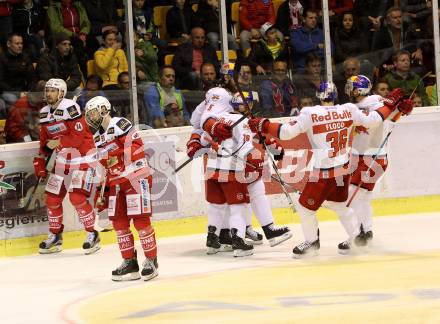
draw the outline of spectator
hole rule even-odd
[[[430,103],[426,93],[424,84],[419,75],[418,75],[410,70],[411,68],[410,58],[411,54],[405,50],[400,50],[393,56],[394,70],[385,75],[384,81],[387,82],[391,90],[395,88],[400,88],[405,91],[406,95],[412,95],[413,91],[421,97],[424,106],[428,106]]]
[[[112,104],[113,116],[123,117],[132,120],[130,108],[130,77],[127,71],[123,71],[117,75],[117,84],[114,84],[106,89],[104,89],[105,95]]]
[[[337,15],[339,15],[347,11],[352,10],[353,6],[353,1],[351,0],[329,0],[328,3],[329,12],[329,16],[331,20]],[[313,10],[318,13],[319,16],[322,16],[322,0],[308,0],[305,6],[307,11],[308,9]]]
[[[343,62],[342,67],[343,68],[342,73],[335,76],[335,80],[334,82],[337,88],[338,92],[338,99],[339,103],[345,103],[349,101],[349,97],[345,92],[345,86],[348,78],[352,76],[361,74],[361,64],[358,58],[353,57],[349,57]]]
[[[401,9],[397,7],[392,7],[387,10],[386,25],[379,29],[373,36],[372,47],[372,51],[380,51],[374,61],[375,65],[382,65],[388,61],[396,50],[405,49],[411,52],[415,51],[417,47],[416,41],[420,33],[414,30],[408,28],[408,24],[403,22]]]
[[[80,68],[84,75],[87,75],[87,61],[93,52],[89,52],[87,44],[88,39],[87,35],[89,34],[91,25],[84,7],[79,0],[62,0],[59,2],[52,2],[52,3],[47,10],[48,19],[52,33],[55,34],[64,33],[69,36]]]
[[[103,80],[103,90],[117,88],[117,80],[119,73],[128,71],[128,62],[124,52],[121,48],[121,44],[117,38],[117,33],[113,30],[108,30],[103,34],[104,46],[94,53],[94,57],[97,73]]]
[[[153,11],[151,7],[145,6],[145,0],[134,0],[133,3],[133,23],[134,31],[142,38],[147,41],[151,41],[158,49],[160,62],[162,62],[167,45],[167,41],[157,38],[156,28],[154,24],[153,15]]]
[[[415,24],[419,28],[425,29],[427,20],[432,14],[432,4],[431,0],[400,0],[400,7],[402,11],[404,21],[408,22],[410,24]]]
[[[34,141],[39,139],[39,110],[45,105],[43,100],[44,86],[42,85],[37,85],[32,92],[29,92],[24,96],[17,100],[11,108],[5,125],[6,137],[7,143],[24,142]]]
[[[205,30],[207,39],[210,46],[217,50],[219,47],[219,11],[218,9],[219,5],[218,0],[200,0],[198,4],[198,9],[196,13],[197,22],[197,26],[201,27]],[[228,31],[227,36],[228,44],[228,48],[232,50],[237,50],[238,48],[236,41],[231,32],[231,27],[232,22],[230,19],[231,16],[227,8],[227,21]],[[226,7],[230,9],[230,4]]]
[[[415,108],[416,107],[422,107],[423,105],[422,99],[418,94],[414,94],[412,98],[412,100]]]
[[[250,39],[257,39],[261,38],[260,29],[263,24],[267,22],[274,24],[276,19],[272,0],[240,0],[239,22],[242,30],[240,34],[240,45],[242,52],[246,54],[247,51],[250,47]]]
[[[58,78],[62,79],[66,82],[68,91],[73,91],[80,86],[82,79],[82,75],[78,65],[76,57],[72,49],[70,38],[67,34],[61,33],[54,37],[55,48],[53,49],[51,53],[47,53],[42,55],[37,65],[37,72],[40,82],[43,83],[52,78]]]
[[[306,10],[305,12],[303,26],[298,29],[292,30],[290,36],[290,41],[293,51],[294,70],[303,71],[306,66],[306,60],[307,54],[313,53],[323,61],[324,55],[324,35],[321,29],[317,28],[317,20],[318,16],[316,12],[312,10]]]
[[[23,53],[23,37],[15,33],[13,33],[8,36],[7,47],[7,51],[0,54],[0,90],[2,93],[2,97],[6,102],[9,105],[15,102],[20,96],[20,92],[25,92],[30,90],[35,84],[36,80],[36,76],[31,59],[26,53]]]
[[[242,62],[239,66],[237,63],[236,68],[238,68],[237,81],[238,84],[241,90],[244,91],[250,92],[257,89],[253,82],[252,68],[251,68],[250,64],[246,62]]]
[[[361,29],[366,35],[370,35],[370,31],[378,31],[382,24],[382,19],[386,14],[387,9],[391,7],[394,3],[394,0],[363,0],[361,1],[354,1],[353,10],[354,16],[358,17]],[[370,37],[367,39],[370,40]]]
[[[45,37],[44,24],[45,13],[39,3],[32,0],[24,0],[22,4],[18,4],[13,7],[13,25],[14,31],[23,36],[24,40],[24,47],[31,55],[32,62],[37,62],[43,49],[45,48],[44,35]]]
[[[81,109],[83,111],[87,102],[92,98],[96,96],[105,96],[104,92],[102,91],[102,87],[103,83],[102,79],[97,75],[91,74],[93,75],[88,76],[86,82],[85,87],[81,92],[79,97],[78,98],[77,102]]]
[[[263,36],[262,38],[253,44],[248,59],[251,65],[257,74],[266,74],[266,71],[271,71],[273,62],[277,60],[282,60],[287,61],[289,58],[289,52],[286,44],[283,39],[279,39],[278,36],[277,31],[274,26],[270,23],[266,23],[261,26],[260,32]]]
[[[135,33],[135,52],[136,74],[138,85],[142,93],[145,92],[146,88],[152,84],[158,81],[158,58],[156,50],[153,46],[152,42],[139,37]]]
[[[285,1],[279,6],[276,19],[275,27],[284,35],[289,35],[291,30],[297,29],[301,27],[303,18],[303,6],[299,0],[289,0]]]
[[[335,62],[338,63],[343,62],[346,58],[351,57],[355,57],[368,51],[369,46],[367,42],[366,38],[363,34],[358,28],[357,24],[354,19],[354,16],[352,12],[345,12],[341,17],[340,24],[336,29],[334,33],[333,40],[335,47]]]
[[[194,27],[191,32],[191,42],[189,42],[179,45],[176,49],[172,65],[176,73],[177,79],[181,88],[190,89],[196,89],[200,81],[200,68],[203,63],[213,63],[217,72],[219,69],[219,63],[215,49],[210,46],[205,44],[205,31],[199,27]]]
[[[151,123],[154,128],[169,127],[164,112],[167,107],[174,112],[178,110],[180,115],[184,118],[186,124],[188,124],[189,119],[189,115],[186,109],[185,102],[183,97],[181,91],[176,89],[174,85],[175,83],[175,72],[173,66],[165,66],[160,69],[159,76],[159,82],[148,88],[148,89],[144,96],[145,107],[147,107]],[[178,105],[176,109],[174,105]]]
[[[305,107],[309,107],[314,105],[313,99],[310,97],[306,96],[299,99],[299,110],[303,109]],[[296,113],[295,109],[294,111],[293,109],[292,112]],[[291,113],[291,116],[296,115]]]
[[[372,90],[373,94],[376,94],[386,98],[390,91],[389,86],[386,82],[382,81],[376,82]]]
[[[13,32],[13,25],[12,14],[13,12],[12,5],[19,4],[24,0],[3,0],[1,1],[0,2],[0,44],[2,48],[2,49],[6,49],[5,47],[7,39],[9,34]]]
[[[174,103],[172,103],[167,105],[164,109],[164,114],[167,127],[179,127],[184,126],[186,125],[185,120],[182,114],[180,113],[178,105]]]
[[[293,83],[295,84],[297,90],[297,94],[299,98],[305,97],[309,97],[313,98],[315,104],[320,104],[316,96],[316,92],[319,88],[320,83],[324,80],[322,75],[321,62],[321,58],[317,55],[313,53],[309,53],[306,58],[306,68],[304,72],[294,75]]]
[[[100,41],[102,40],[102,35],[106,30],[110,29],[114,29],[116,31],[124,31],[121,20],[118,16],[116,10],[116,0],[82,0],[81,2],[83,6],[87,13],[90,23],[90,29],[89,36],[90,43],[88,43],[88,48],[90,44],[93,48],[89,49],[94,53],[98,49]]]
[[[203,63],[201,67],[201,76],[199,85],[197,91],[193,91],[185,92],[184,94],[186,106],[190,116],[196,107],[196,106],[202,102],[205,98],[205,93],[211,88],[216,86],[217,80],[217,75],[215,67],[212,63]]]
[[[172,40],[177,42],[180,44],[190,40],[190,31],[194,24],[195,16],[193,11],[189,3],[185,0],[175,0],[174,6],[168,10],[166,17],[166,24],[168,35]]]
[[[299,114],[297,96],[295,87],[287,75],[287,62],[278,60],[273,63],[273,72],[270,78],[262,81],[260,87],[259,93],[260,95],[260,103],[261,111],[259,115],[267,118],[276,117],[281,117],[295,115]]]

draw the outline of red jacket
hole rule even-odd
[[[11,16],[12,14],[12,6],[10,5],[19,4],[23,2],[23,0],[6,0],[8,1],[0,2],[0,17],[4,17]]]
[[[336,14],[341,14],[346,11],[352,10],[353,8],[353,1],[351,0],[328,0],[328,2],[329,10],[333,10]],[[320,0],[309,0],[309,4],[305,7],[318,11],[322,11],[322,1]]]
[[[29,129],[27,128],[26,121],[32,122],[32,113],[36,113],[38,117],[38,112],[43,105],[35,106],[31,106],[26,95],[17,100],[11,108],[9,112],[5,127],[7,141],[8,143],[17,142],[22,142],[24,137],[29,134]]]
[[[239,17],[240,25],[242,30],[250,30],[251,28],[258,29],[266,22],[271,22],[269,23],[275,24],[276,17],[275,14],[272,0],[268,0],[266,5],[262,0],[240,0],[240,8]]]

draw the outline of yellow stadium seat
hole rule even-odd
[[[87,63],[87,77],[93,74],[95,74],[95,61],[93,60],[88,60]]]
[[[284,1],[287,1],[285,0],[273,0],[273,3],[275,16],[277,16],[277,13],[280,6]]]
[[[153,18],[155,26],[158,28],[158,37],[161,39],[168,40],[168,36],[166,26],[166,17],[168,10],[173,6],[155,6],[153,10]]]
[[[236,39],[239,38],[240,33],[239,14],[239,4],[241,4],[237,1],[238,2],[233,2],[231,6],[231,13],[232,29],[232,33],[233,35]]]
[[[230,62],[235,62],[237,59],[237,54],[235,50],[228,50],[229,63]],[[217,52],[216,50],[217,57],[220,62],[222,59],[222,51],[218,50]]]
[[[164,60],[165,65],[172,65],[173,60],[174,56],[173,54],[167,54],[169,55],[165,55]]]
[[[198,3],[194,3],[192,6],[192,10],[195,12],[199,11],[198,10]]]

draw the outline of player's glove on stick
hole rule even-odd
[[[279,161],[283,159],[284,155],[285,152],[283,147],[280,144],[275,138],[265,139],[266,150],[273,155],[275,160]]]
[[[253,118],[249,119],[248,124],[252,132],[257,133],[268,133],[270,123],[269,119],[265,118],[260,118],[256,117],[258,118]]]
[[[44,158],[40,157],[34,157],[33,161],[34,169],[35,173],[37,177],[46,178],[48,174],[47,170],[46,169],[46,163]]]
[[[412,100],[410,99],[403,99],[402,101],[398,103],[397,108],[402,114],[403,115],[410,115],[414,107],[414,104]]]
[[[397,106],[400,101],[404,98],[405,94],[405,92],[400,88],[395,88],[388,94],[384,100],[384,104],[393,110],[396,109]]]

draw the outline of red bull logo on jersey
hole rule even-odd
[[[313,122],[319,122],[336,120],[341,119],[347,119],[352,118],[352,115],[350,111],[346,110],[345,110],[341,113],[340,113],[336,111],[328,111],[326,115],[311,114],[312,123]]]

